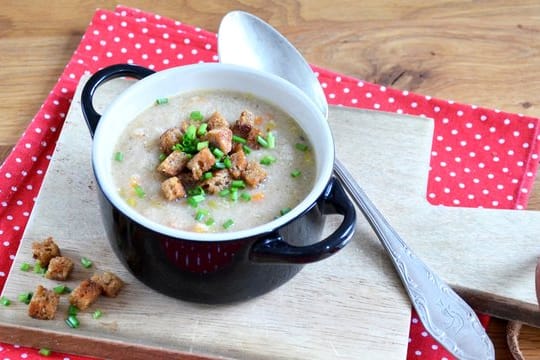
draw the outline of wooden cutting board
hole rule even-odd
[[[240,304],[217,306],[191,304],[157,294],[134,279],[116,260],[105,237],[98,210],[96,188],[90,162],[91,141],[80,110],[79,88],[67,117],[54,155],[2,294],[15,301],[0,312],[0,338],[4,341],[102,357],[141,359],[207,356],[229,358],[292,359],[335,358],[404,359],[406,355],[410,314],[410,304],[382,248],[364,219],[359,215],[358,230],[350,244],[340,252],[321,262],[308,265],[291,281],[269,294]],[[533,271],[538,248],[534,241],[540,230],[539,212],[447,208],[430,206],[425,199],[433,125],[430,119],[333,107],[330,112],[330,122],[336,139],[338,157],[345,163],[373,200],[419,256],[451,284],[486,299],[491,299],[506,312],[515,314],[534,303]],[[26,306],[16,301],[19,293],[33,290],[38,283],[51,287],[57,283],[19,270],[21,262],[31,262],[31,242],[54,236],[65,254],[75,259],[85,256],[94,260],[95,268],[87,270],[78,265],[68,286],[73,287],[95,269],[115,271],[128,284],[117,299],[99,299],[92,309],[100,308],[105,314],[100,320],[92,320],[90,310],[80,315],[81,328],[68,329],[63,321],[68,301],[63,297],[56,320],[39,322],[26,316]],[[101,108],[129,83],[113,80],[97,92],[96,105]]]

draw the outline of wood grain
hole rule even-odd
[[[388,1],[323,0],[305,1],[245,1],[175,0],[164,2],[124,0],[123,4],[152,11],[215,31],[223,14],[229,10],[240,9],[252,12],[271,23],[294,43],[311,63],[371,81],[436,97],[471,103],[534,116],[540,116],[540,79],[537,75],[540,67],[540,4],[536,1],[507,2],[503,0],[426,2],[421,0],[402,2]],[[55,0],[40,4],[31,0],[3,1],[0,16],[0,96],[2,100],[2,119],[0,123],[0,156],[7,155],[51,89],[74,50],[96,7],[114,8],[116,1]],[[524,328],[521,339],[526,355],[532,358],[539,357],[540,330]],[[505,344],[502,322],[494,321],[492,336],[500,350]],[[540,209],[540,190],[537,182],[529,202],[530,208]],[[500,359],[509,358],[499,354]]]

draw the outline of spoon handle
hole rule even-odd
[[[334,168],[335,173],[367,219],[376,234],[389,254],[416,311],[425,328],[438,342],[459,359],[494,359],[494,350],[493,345],[474,312],[466,302],[462,299],[441,279],[424,264],[412,251],[373,204],[342,163],[336,158]]]

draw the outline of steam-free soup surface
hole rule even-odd
[[[173,228],[198,232],[211,232],[234,231],[250,228],[269,222],[289,211],[305,197],[312,187],[315,175],[315,160],[306,136],[294,120],[282,110],[250,95],[223,91],[211,91],[186,94],[166,99],[157,99],[157,103],[139,115],[127,128],[121,136],[112,157],[112,171],[119,192],[129,205],[150,220]],[[260,168],[266,175],[262,181],[254,186],[249,186],[242,175],[229,179],[237,184],[236,188],[230,183],[218,192],[212,194],[200,183],[206,178],[215,177],[216,171],[228,170],[227,153],[221,158],[212,143],[206,144],[203,124],[217,112],[227,121],[231,129],[244,110],[253,114],[255,127],[260,130],[260,139],[256,138],[256,144],[243,143],[244,138],[238,136],[232,143],[233,149],[242,150],[247,161]],[[164,193],[162,186],[163,182],[173,177],[157,170],[160,164],[173,152],[183,150],[182,141],[189,124],[197,129],[195,143],[202,143],[199,147],[205,151],[210,151],[217,162],[202,175],[198,182],[181,182],[186,194],[169,200],[171,193]],[[160,137],[170,128],[181,128],[182,134],[174,150],[159,148],[163,143]],[[191,169],[184,167],[183,172],[177,176],[179,180],[193,175]],[[187,160],[193,159],[197,154],[196,149],[193,154],[187,154]]]

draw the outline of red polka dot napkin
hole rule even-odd
[[[314,66],[330,104],[356,107],[430,117],[436,120],[428,185],[426,192],[427,199],[434,205],[515,209],[525,209],[538,166],[540,149],[540,128],[539,119],[487,109],[478,106],[461,104],[377,85],[339,74]],[[113,11],[97,10],[79,45],[54,88],[10,155],[0,169],[0,287],[3,287],[53,152],[57,139],[80,77],[86,73],[92,73],[105,66],[116,63],[131,63],[141,65],[158,71],[169,67],[201,62],[216,62],[216,35],[196,27],[136,9],[119,6]],[[428,334],[412,311],[408,359],[453,359]],[[40,357],[38,350],[0,343],[0,354],[5,359],[36,359]],[[49,359],[87,359],[82,357],[53,352]],[[488,317],[480,316],[486,326]]]

